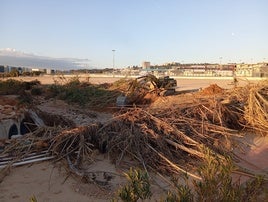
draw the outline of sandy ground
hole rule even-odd
[[[178,77],[174,77],[177,81],[178,86],[178,90],[187,90],[195,88],[203,88],[208,86],[212,84],[216,84],[225,89],[233,88],[232,81],[233,81],[232,77]],[[64,80],[61,75],[54,75],[56,76],[48,75],[43,75],[45,76],[33,77],[18,77],[14,79],[26,81],[38,80],[43,84],[52,84],[56,82],[63,82],[75,76],[69,75],[64,76]],[[113,77],[109,76],[91,75],[79,75],[78,78],[82,81],[88,81],[94,84],[108,83],[112,83],[126,77]],[[242,77],[238,78],[238,86],[244,86],[249,83],[253,83],[257,82],[262,79],[258,78],[245,78]]]
[[[90,167],[90,171],[97,173],[103,174],[104,172],[109,173],[113,177],[109,184],[104,186],[100,186],[95,183],[85,183],[77,177],[74,177],[67,172],[63,164],[54,164],[48,161],[46,162],[32,164],[13,168],[0,185],[0,201],[2,202],[8,201],[12,202],[23,201],[28,201],[34,195],[39,202],[69,202],[104,201],[110,201],[118,187],[126,182],[122,170],[117,169],[109,160],[107,157],[100,156]],[[241,158],[238,164],[247,170],[268,176],[268,162],[267,158],[268,154],[268,137],[255,137],[251,135],[242,141],[245,141],[250,144],[244,148],[244,151],[237,152]],[[165,195],[164,189],[168,189],[168,185],[160,178],[156,176],[150,176],[155,180],[152,187],[152,191],[155,197],[151,200],[158,200]],[[238,178],[242,183],[246,178],[242,176]]]
[[[101,186],[95,183],[85,183],[77,177],[70,175],[61,162],[57,164],[50,162],[37,163],[14,168],[0,185],[0,201],[30,201],[29,199],[34,195],[38,202],[70,202],[101,201],[107,201],[112,198],[115,191],[118,186],[125,181],[124,177],[122,176],[122,172],[116,170],[114,165],[111,164],[108,159],[101,157],[92,164],[89,170],[90,171],[100,175],[100,178],[104,172],[110,173],[113,177],[112,181],[108,184],[104,186]]]
[[[266,137],[257,136],[253,134],[247,134],[242,140],[240,140],[241,144],[236,148],[235,152],[239,159],[238,160],[237,164],[246,170],[250,171],[255,174],[266,176],[266,179],[268,179],[268,158],[267,160],[268,154],[268,136]],[[241,178],[242,181],[249,178]]]
[[[0,184],[0,201],[29,201],[30,197],[35,196],[38,202],[46,201],[73,202],[77,201],[81,202],[86,201],[109,201],[119,186],[125,184],[125,179],[122,175],[122,170],[117,169],[115,165],[111,164],[108,158],[103,156],[98,156],[95,162],[91,165],[90,170],[101,175],[105,172],[112,174],[112,181],[106,186],[101,186],[95,183],[83,183],[81,179],[74,177],[67,172],[63,164],[54,164],[50,161],[22,166],[13,168]],[[241,145],[237,150],[237,154],[240,158],[239,165],[249,170],[257,173],[261,173],[268,176],[268,137],[256,137],[253,135],[248,135],[242,141]],[[179,90],[186,90],[203,88],[215,83],[223,88],[232,88],[232,79],[210,79],[202,80],[197,78],[193,79],[177,78]],[[88,114],[81,119],[81,113],[68,108],[60,103],[47,102],[40,105],[40,108],[45,109],[49,112],[54,113],[62,113],[73,113],[73,119],[77,125],[93,118],[98,118],[103,119],[102,115],[98,114]],[[161,180],[154,176],[153,179],[158,179],[153,186],[153,191],[156,200],[165,194],[163,188],[167,188],[167,185]],[[88,81],[95,83],[113,82],[121,78],[92,78]],[[42,84],[50,84],[55,82],[52,77],[43,76],[38,78]],[[172,97],[161,100],[166,106],[177,101]],[[248,80],[242,80],[238,83],[242,86],[247,84]],[[29,77],[22,79],[26,81],[34,80],[36,78]],[[63,108],[58,107],[63,105]]]

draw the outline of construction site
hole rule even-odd
[[[135,78],[119,78],[110,82],[106,80],[94,82],[94,78],[67,77],[60,75],[53,77],[53,82],[45,83],[30,78],[4,79],[0,81],[0,201],[200,201],[268,201],[268,79],[250,81],[245,79],[229,80],[211,80],[207,83],[201,80],[182,81],[168,77],[158,78],[152,75],[148,75]]]

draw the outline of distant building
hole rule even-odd
[[[253,73],[253,70],[252,65],[248,64],[240,63],[242,64],[237,64],[236,67],[236,76],[241,76],[252,77]]]
[[[21,67],[17,67],[17,72],[18,70],[19,74],[22,74],[23,70],[23,68]]]
[[[23,72],[31,72],[31,68],[23,67],[22,70],[23,68]]]
[[[33,68],[32,67],[31,72],[40,72],[45,73],[46,70],[44,69],[37,68]]]
[[[17,70],[17,67],[11,66],[7,66],[8,70],[8,72],[13,72],[11,71]]]
[[[267,77],[268,79],[268,63],[263,63],[262,68],[261,66],[260,76],[263,77]]]
[[[0,73],[4,73],[5,71],[5,66],[1,65],[0,66]]]
[[[258,63],[252,66],[253,71],[252,69],[253,75],[251,76],[256,77],[268,77],[268,63]]]
[[[54,74],[56,72],[52,69],[45,69],[45,73],[51,75],[49,74]]]
[[[31,72],[32,71],[33,72],[37,72],[41,70],[37,68],[32,68]]]
[[[237,76],[254,77],[268,77],[268,63],[263,63],[251,64],[247,64],[241,63],[243,64],[237,64],[236,67],[236,74]]]
[[[142,67],[143,69],[147,69],[151,67],[150,62],[146,61],[142,62]]]

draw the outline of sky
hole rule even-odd
[[[268,0],[262,0],[128,0],[4,0],[0,0],[0,28],[0,49],[12,48],[26,53],[55,58],[69,58],[88,59],[90,68],[108,68],[113,67],[113,57],[115,68],[119,68],[136,65],[140,66],[143,61],[149,61],[153,64],[161,64],[170,62],[191,63],[201,63],[205,62],[214,63],[247,62],[261,62],[268,59]]]

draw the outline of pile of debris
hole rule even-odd
[[[5,157],[14,156],[18,159],[22,159],[26,155],[33,152],[45,151],[57,160],[66,159],[69,169],[79,176],[88,180],[89,176],[85,169],[85,165],[91,163],[94,159],[94,150],[109,154],[118,166],[127,157],[135,161],[142,167],[147,170],[152,170],[163,173],[170,173],[177,174],[183,172],[196,178],[200,179],[194,172],[195,165],[203,159],[209,150],[215,157],[224,161],[226,155],[232,155],[233,146],[231,137],[241,137],[240,132],[248,128],[267,136],[268,122],[267,116],[268,104],[268,85],[267,81],[253,86],[246,86],[245,88],[230,90],[232,91],[222,90],[220,97],[204,97],[197,102],[167,109],[163,108],[154,109],[146,108],[136,108],[122,109],[110,120],[105,123],[96,123],[81,127],[67,128],[63,128],[59,126],[49,127],[42,127],[27,135],[20,139],[16,139],[9,141],[0,155]],[[245,94],[244,91],[249,89],[250,95]]]

